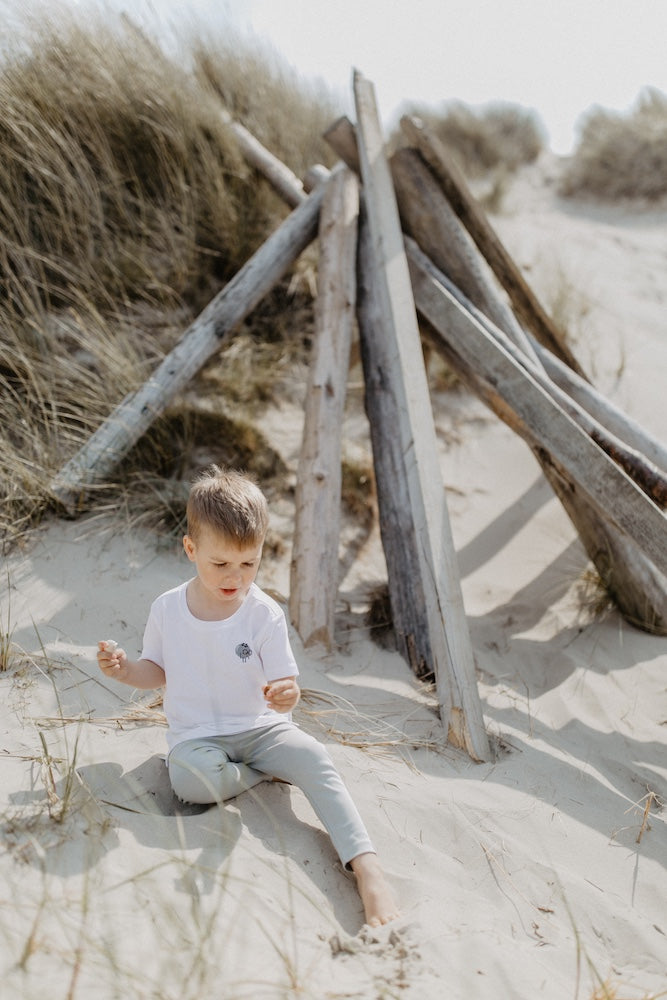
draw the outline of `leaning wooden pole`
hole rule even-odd
[[[401,127],[436,177],[450,204],[457,214],[508,295],[522,325],[533,333],[537,340],[582,377],[584,374],[576,358],[568,346],[563,333],[546,312],[473,196],[463,175],[437,136],[414,117],[404,116],[401,120]]]
[[[458,356],[457,367],[483,389],[483,399],[535,448],[540,450],[544,463],[555,469],[563,480],[576,482],[577,488],[611,526],[633,539],[663,574],[667,574],[667,519],[662,511],[592,439],[572,418],[550,392],[539,372],[526,366],[516,349],[499,329],[493,333],[445,287],[443,278],[413,241],[408,241],[408,258],[417,307],[449,347],[448,358]]]
[[[75,455],[63,466],[50,485],[50,493],[69,514],[74,514],[82,507],[87,493],[98,484],[108,479],[118,463],[191,378],[222,345],[257,304],[286,272],[300,254],[316,236],[324,188],[321,184],[298,206],[217,295],[184,333],[176,346],[164,359],[150,378],[136,391],[128,395]]]
[[[388,394],[393,395],[398,423],[383,428],[384,446],[392,451],[401,486],[408,500],[417,552],[418,577],[410,583],[422,588],[434,672],[442,721],[452,737],[476,760],[489,759],[489,749],[476,682],[474,658],[464,608],[443,483],[436,457],[438,450],[417,321],[398,213],[384,146],[372,84],[355,71],[354,91],[358,122],[361,171],[371,253],[371,259],[362,262],[374,272],[376,305],[381,310],[384,343],[366,343],[364,350],[371,359],[377,350]],[[396,553],[406,541],[402,538],[389,539],[382,534],[391,585],[392,576],[403,571]],[[383,494],[397,489],[397,482],[381,482],[376,469],[379,505]],[[368,330],[361,330],[362,339],[368,337]]]
[[[291,208],[297,207],[306,197],[306,191],[300,179],[281,161],[268,150],[240,123],[232,119],[227,110],[222,110],[221,115],[222,119],[233,134],[247,163],[262,173],[276,191]]]
[[[660,509],[664,510],[667,506],[667,475],[660,466],[648,459],[644,453],[628,444],[626,440],[612,433],[607,426],[594,417],[589,410],[550,378],[544,367],[536,364],[497,326],[475,307],[449,278],[433,267],[438,281],[501,345],[531,376],[578,425],[627,474]],[[431,267],[432,262],[422,253],[414,242],[406,237],[409,259],[413,253],[420,253],[424,261]],[[534,342],[540,361],[548,356],[551,363],[561,364],[546,349]],[[590,383],[578,380],[587,389],[591,398],[594,391]],[[572,379],[578,379],[575,373],[563,365]],[[608,407],[603,413],[611,412]],[[623,425],[627,431],[630,425]]]
[[[541,363],[552,382],[563,390],[595,419],[629,446],[642,454],[667,475],[667,446],[601,394],[591,383],[580,377],[546,348],[534,341],[534,346]]]
[[[339,578],[339,546],[342,473],[342,425],[356,302],[356,258],[359,206],[359,187],[356,175],[340,163],[331,174],[322,206],[319,231],[318,293],[316,301],[315,332],[304,409],[304,428],[297,476],[294,536],[290,574],[289,615],[306,646],[319,642],[331,649],[334,643],[335,612]]]
[[[433,266],[416,246],[408,249],[417,307],[440,337],[434,343],[469,385],[507,424],[527,441],[580,536],[609,593],[624,617],[631,623],[656,634],[667,634],[667,553],[665,546],[667,521],[662,513],[586,435],[565,413],[559,414],[553,429],[545,418],[558,412],[530,387],[530,402],[526,402],[527,371],[518,380],[516,370],[508,377],[494,368],[494,360],[483,377],[481,361],[482,344],[473,337],[469,313],[465,320],[453,304],[457,301],[433,275]],[[557,428],[561,435],[555,445],[550,435]],[[579,445],[586,460],[582,466],[578,456]]]

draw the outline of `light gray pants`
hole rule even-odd
[[[233,797],[271,776],[294,784],[304,792],[316,814],[326,829],[344,866],[357,856],[374,850],[364,824],[352,799],[324,746],[317,740],[287,720],[238,734],[191,739],[176,745],[168,756],[169,777],[175,794],[186,803],[219,803]]]

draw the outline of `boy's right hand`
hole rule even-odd
[[[113,677],[118,673],[125,660],[127,659],[125,651],[118,647],[116,643],[112,640],[103,640],[98,642],[97,660],[100,668],[105,675]]]

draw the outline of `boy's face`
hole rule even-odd
[[[187,534],[183,541],[184,549],[190,561],[195,564],[202,597],[213,607],[219,607],[226,615],[234,612],[242,603],[257,574],[262,556],[263,538],[259,543],[241,547],[227,536],[208,527],[203,527],[196,542]]]

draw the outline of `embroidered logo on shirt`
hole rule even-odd
[[[243,642],[236,646],[235,651],[236,655],[245,663],[252,655],[252,651],[248,644]]]

